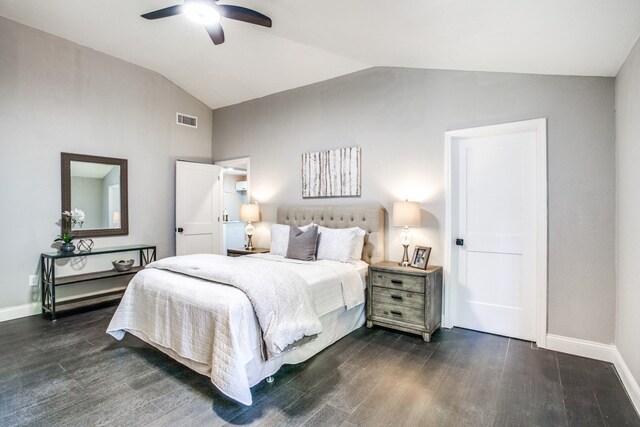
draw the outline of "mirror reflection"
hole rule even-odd
[[[85,214],[85,220],[81,229],[119,229],[121,225],[121,203],[120,178],[121,174],[120,165],[85,162],[71,160],[70,167],[71,207],[83,210]],[[74,230],[81,227],[74,226]]]

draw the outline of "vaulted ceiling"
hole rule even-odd
[[[215,47],[202,26],[181,15],[154,21],[141,19],[142,13],[176,4],[182,0],[0,0],[0,15],[158,72],[212,108],[234,104],[376,66],[383,66],[614,77],[640,34],[640,0],[400,0],[383,2],[378,0],[220,0],[220,4],[234,4],[258,10],[272,18],[274,28],[265,28],[223,18],[226,42]]]

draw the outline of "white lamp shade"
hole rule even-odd
[[[420,204],[417,202],[402,201],[400,202],[394,202],[393,207],[393,226],[418,227],[421,225],[421,213]]]
[[[260,221],[259,208],[259,204],[244,204],[240,206],[240,220],[244,222],[256,222]]]

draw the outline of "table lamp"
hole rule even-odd
[[[245,229],[245,233],[247,236],[247,250],[253,250],[252,241],[252,236],[255,229],[251,222],[258,222],[260,219],[259,206],[256,202],[255,204],[244,204],[240,206],[240,220],[247,223]]]
[[[399,265],[404,266],[409,266],[408,247],[412,241],[412,237],[409,230],[409,227],[418,227],[421,225],[420,210],[420,204],[417,202],[402,201],[393,203],[393,226],[402,226],[404,228],[401,234],[401,243],[404,248],[403,258]]]

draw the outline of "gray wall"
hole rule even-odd
[[[432,263],[442,263],[444,222],[444,131],[542,117],[548,118],[549,226],[549,333],[606,343],[613,343],[615,298],[614,271],[614,79],[387,68],[374,68],[320,83],[213,111],[213,152],[215,161],[250,155],[252,197],[261,202],[264,222],[257,224],[256,246],[268,244],[268,223],[275,220],[275,208],[282,203],[353,203],[354,199],[336,199],[305,201],[301,198],[300,154],[309,151],[358,145],[362,148],[362,198],[356,202],[379,201],[390,211],[393,201],[407,198],[423,202],[423,227],[415,233],[414,244],[433,246]],[[401,259],[400,229],[390,226],[387,238],[389,259]]]
[[[104,228],[104,223],[103,219],[104,215],[102,207],[104,204],[104,193],[103,178],[71,177],[71,209],[79,208],[85,212],[85,220],[81,227],[74,226],[77,229],[89,229]]]
[[[137,66],[0,17],[0,199],[2,203],[3,242],[0,247],[0,308],[31,303],[38,295],[27,286],[27,276],[37,271],[39,253],[48,249],[60,230],[56,223],[60,217],[60,151],[129,159],[129,194],[130,232],[128,236],[96,239],[96,247],[140,243],[158,244],[160,257],[174,253],[174,161],[178,158],[211,161],[211,110],[160,75]],[[198,130],[175,125],[175,111],[198,116],[200,121]],[[67,294],[99,289],[90,285],[60,290]],[[111,267],[108,258],[102,267]]]
[[[616,345],[636,381],[640,382],[640,343],[638,329],[640,322],[640,264],[640,195],[639,187],[640,181],[640,107],[640,39],[636,44],[616,78],[616,162],[617,206],[617,274],[616,305]]]

